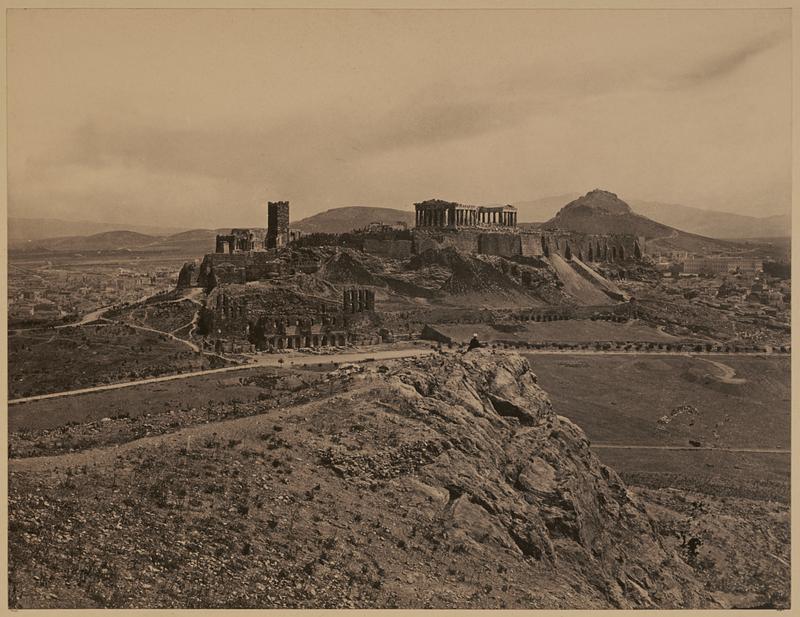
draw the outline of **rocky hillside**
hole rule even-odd
[[[613,234],[630,234],[646,237],[648,251],[675,250],[686,250],[694,252],[707,252],[737,248],[737,245],[729,241],[719,240],[688,233],[662,224],[634,212],[629,205],[615,194],[604,190],[596,189],[572,201],[563,207],[556,215],[541,226],[545,229],[559,229],[584,233]]]
[[[542,226],[547,229],[561,229],[584,233],[619,234],[630,234],[644,236],[650,239],[672,235],[673,229],[634,213],[627,203],[618,198],[616,194],[607,191],[596,189],[568,203],[551,219]]]
[[[248,417],[187,426],[174,421],[177,432],[145,438],[111,449],[90,449],[58,456],[12,460],[10,470],[11,607],[304,607],[601,608],[714,606],[689,566],[661,540],[643,504],[592,453],[580,428],[555,413],[523,357],[480,351],[430,356],[361,372],[333,371],[315,396],[276,407],[268,400],[254,405]],[[240,417],[243,409],[219,417]]]

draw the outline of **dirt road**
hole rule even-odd
[[[662,445],[632,445],[612,444],[592,443],[590,447],[593,449],[638,449],[661,450],[696,451],[711,451],[741,453],[749,453],[790,454],[791,450],[787,449],[773,448],[733,448],[709,446],[700,446],[696,447],[692,446]]]
[[[10,400],[9,405],[18,404],[33,401],[77,395],[100,391],[117,389],[212,374],[229,372],[262,367],[281,367],[285,368],[320,364],[358,362],[373,360],[386,360],[413,357],[417,357],[434,353],[432,349],[404,349],[402,350],[381,350],[337,353],[328,355],[300,356],[295,357],[273,356],[257,358],[255,362],[247,364],[151,378],[129,382],[110,384],[62,392],[45,394]]]

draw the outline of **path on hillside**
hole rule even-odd
[[[720,375],[716,375],[716,377],[720,382],[730,384],[742,384],[747,382],[747,380],[743,378],[735,378],[736,370],[726,364],[716,361],[704,358],[703,361],[707,362],[719,369],[723,373]]]
[[[256,359],[254,363],[191,372],[150,378],[129,382],[109,384],[74,390],[39,395],[9,400],[9,405],[35,401],[131,387],[194,377],[263,367],[284,368],[321,364],[337,363],[358,362],[373,360],[387,360],[421,356],[435,353],[430,349],[405,349],[397,350],[348,352],[306,357],[292,357],[288,359],[280,356],[276,357],[272,356]]]
[[[652,445],[634,445],[614,444],[592,443],[589,448],[596,449],[639,449],[662,450],[685,451],[710,451],[740,453],[748,453],[791,454],[791,449],[771,448],[750,448],[746,447],[738,448],[708,446],[704,446]]]

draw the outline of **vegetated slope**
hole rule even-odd
[[[402,222],[412,228],[415,223],[415,215],[414,211],[389,208],[358,206],[351,206],[331,209],[291,223],[291,227],[310,233],[346,233],[363,227],[372,222],[382,222],[386,224],[392,224],[398,222]]]
[[[581,429],[554,413],[524,358],[481,350],[462,355],[440,355],[398,363],[388,370],[329,375],[331,396],[259,416],[197,426],[115,448],[46,458],[14,460],[10,466],[10,602],[12,607],[502,607],[517,608],[692,607],[716,605],[696,581],[692,569],[662,543],[642,503],[592,453]]]

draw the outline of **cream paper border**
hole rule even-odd
[[[793,137],[792,212],[792,271],[797,272],[800,248],[799,223],[795,214],[800,208],[800,157],[797,152],[800,141],[800,59],[798,55],[800,36],[800,0],[573,0],[399,0],[305,0],[301,2],[286,0],[236,0],[229,2],[206,0],[179,1],[175,0],[78,0],[59,2],[51,0],[3,1],[0,28],[3,34],[2,61],[0,65],[0,81],[3,90],[0,126],[4,146],[0,152],[2,187],[7,188],[7,128],[6,34],[8,10],[32,8],[137,9],[313,9],[336,10],[350,9],[443,10],[479,9],[494,10],[570,10],[657,9],[680,10],[717,9],[784,9],[792,11],[792,133]],[[198,615],[289,614],[316,617],[356,613],[367,616],[382,614],[403,617],[417,615],[436,617],[459,615],[479,616],[504,614],[515,615],[539,614],[582,615],[601,611],[583,610],[498,610],[494,611],[478,610],[266,610],[158,610],[152,609],[33,610],[11,611],[8,607],[8,437],[8,408],[7,301],[0,301],[0,320],[4,326],[0,344],[0,401],[2,412],[2,434],[0,438],[0,591],[0,613],[50,617],[61,614],[78,615]],[[782,614],[800,614],[798,590],[800,563],[798,544],[798,464],[798,450],[794,448],[791,458],[792,487],[791,498],[792,563],[791,596],[792,609]],[[7,298],[8,255],[7,250],[7,190],[2,190],[0,219],[0,275],[0,298]],[[721,610],[695,610],[677,611],[656,610],[645,612],[649,615],[723,615]],[[792,418],[798,408],[797,386],[800,381],[797,374],[798,361],[795,353],[791,359],[792,381]],[[793,444],[800,440],[800,422],[791,422],[791,440]],[[780,614],[775,610],[746,610],[747,617]],[[795,327],[796,310],[792,313],[792,343],[795,350],[800,336]],[[603,615],[614,616],[633,612],[620,610],[604,610]],[[798,289],[793,285],[792,304],[798,306]]]

